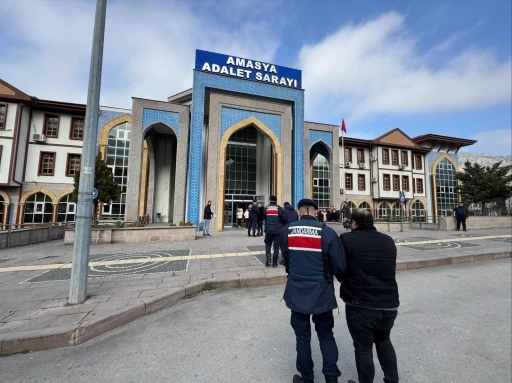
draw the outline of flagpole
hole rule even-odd
[[[341,128],[342,142],[342,156],[343,160],[342,175],[343,195],[343,200],[345,203],[346,199],[346,191],[345,172],[345,164],[346,160],[344,146],[344,133],[343,128]],[[342,117],[342,125],[344,120]]]

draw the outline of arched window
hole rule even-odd
[[[130,138],[131,124],[125,121],[111,129],[108,136],[106,158],[106,164],[111,170],[115,181],[121,188],[121,199],[118,201],[103,201],[103,216],[109,217],[113,219],[124,219],[126,198],[126,193],[128,174],[128,162]]]
[[[34,194],[27,198],[26,203],[25,201],[24,223],[50,223],[52,219],[52,202],[51,198],[42,192],[37,192],[39,193]]]
[[[413,221],[425,222],[425,211],[423,203],[421,201],[417,200],[412,204],[411,209],[411,213]]]
[[[59,202],[58,209],[57,222],[71,222],[75,221],[75,217],[76,205],[71,199],[71,194],[68,194],[61,198]]]
[[[2,230],[3,221],[4,217],[4,198],[1,194],[0,197],[0,230]]]
[[[348,201],[347,204],[351,210],[353,210],[357,208],[357,206],[352,201]]]
[[[359,204],[359,209],[364,209],[371,210],[371,207],[369,203],[365,201]]]
[[[392,207],[392,211],[393,217],[401,218],[402,216],[402,207],[400,202],[395,202]]]
[[[390,217],[391,213],[391,208],[389,204],[390,203],[384,202],[379,206],[378,211],[378,218],[386,218]]]
[[[456,205],[458,201],[456,170],[451,162],[445,158],[439,162],[436,167],[436,188],[437,214],[440,216],[448,216],[453,214],[453,209]]]
[[[313,162],[313,200],[318,204],[319,208],[329,208],[330,206],[331,195],[330,192],[330,174],[329,163],[328,159],[324,156],[318,152]]]

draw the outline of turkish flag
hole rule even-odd
[[[342,117],[341,131],[345,133],[347,133],[346,126],[343,118]]]

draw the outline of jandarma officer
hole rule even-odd
[[[296,365],[300,375],[293,376],[293,383],[314,383],[313,363],[311,353],[311,329],[310,318],[312,317],[320,344],[323,361],[323,373],[327,383],[338,382],[338,378],[341,374],[337,366],[338,356],[338,349],[333,335],[334,319],[332,310],[338,307],[334,291],[333,274],[339,281],[346,268],[345,254],[339,238],[334,230],[316,220],[318,206],[314,201],[307,199],[300,200],[297,206],[300,219],[284,228],[281,238],[281,250],[284,256],[287,275],[287,282],[284,297],[287,306],[291,311],[291,324],[296,336],[296,344],[297,356]]]
[[[283,208],[277,205],[277,197],[272,195],[269,198],[270,204],[265,207],[264,215],[265,225],[265,235],[264,239],[266,254],[266,267],[270,266],[271,260],[271,252],[273,247],[273,267],[277,267],[280,242],[280,238],[282,233],[283,227],[287,224],[286,217],[283,212]]]

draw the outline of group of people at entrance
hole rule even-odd
[[[288,224],[281,231],[280,246],[286,269],[287,281],[283,299],[291,312],[291,325],[296,335],[296,367],[299,373],[293,377],[293,383],[314,383],[313,362],[311,352],[311,318],[315,325],[323,360],[322,372],[327,383],[338,382],[341,373],[338,367],[338,348],[333,334],[334,322],[333,310],[338,307],[335,295],[334,278],[341,282],[340,295],[345,303],[346,322],[353,341],[359,383],[370,383],[374,381],[373,345],[375,344],[377,356],[384,373],[384,382],[395,383],[399,381],[396,355],[390,337],[399,306],[399,294],[395,276],[397,251],[393,238],[375,230],[371,213],[364,209],[352,211],[350,217],[351,230],[338,236],[333,229],[317,219],[318,207],[314,200],[304,199],[298,202],[297,209],[299,220]],[[350,379],[347,383],[356,383]]]

